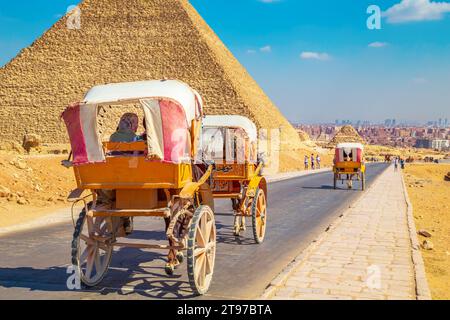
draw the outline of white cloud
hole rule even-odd
[[[266,53],[270,53],[272,51],[272,47],[270,45],[266,45],[268,46],[265,46],[259,49],[260,51]]]
[[[331,56],[327,53],[309,52],[305,51],[300,54],[300,58],[306,60],[310,59],[315,60],[326,61],[331,59]]]
[[[416,84],[423,84],[428,82],[427,79],[426,79],[422,77],[414,77],[412,80],[413,83]]]
[[[282,1],[280,0],[259,0],[259,2],[268,3],[272,3]]]
[[[375,48],[380,48],[385,47],[389,44],[386,42],[373,42],[369,44],[368,47]]]
[[[387,18],[387,23],[401,23],[419,21],[439,20],[443,19],[444,15],[450,12],[450,2],[433,2],[429,0],[401,0],[401,2],[391,7],[384,12],[383,13],[383,17]]]
[[[248,54],[255,54],[256,52],[256,50],[250,49],[249,49],[245,52]]]

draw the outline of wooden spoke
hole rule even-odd
[[[81,256],[80,257],[80,262],[83,263],[85,262],[88,257],[91,253],[93,248],[93,246],[87,246],[84,250]]]
[[[81,234],[83,235],[80,235],[80,238],[88,245],[94,245],[94,240],[85,235]]]
[[[196,239],[197,241],[197,246],[203,248],[205,248],[207,243],[205,238],[204,237],[202,230],[203,229],[199,226],[197,229]]]
[[[87,279],[91,279],[91,276],[93,269],[95,254],[95,250],[90,250],[90,251],[87,257],[86,275]]]
[[[205,248],[197,248],[196,250],[195,248],[194,255],[195,257],[199,257],[197,256],[201,255],[205,254],[207,249]]]
[[[214,221],[211,220],[207,222],[206,230],[206,234],[205,240],[206,238],[208,245],[211,241],[211,236],[215,235],[213,233]]]

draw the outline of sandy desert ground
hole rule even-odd
[[[0,227],[5,227],[29,221],[40,217],[59,208],[67,206],[66,198],[70,190],[76,186],[72,171],[61,166],[60,163],[68,155],[26,155],[8,152],[0,152]]]
[[[422,244],[425,240],[429,243],[422,247],[422,253],[425,264],[427,276],[433,299],[450,299],[450,253],[450,181],[445,181],[444,176],[450,172],[450,164],[413,164],[407,166],[405,170],[405,180],[410,198],[413,205],[413,211],[418,233],[421,230],[429,232],[432,236],[428,238],[419,234],[419,240]],[[423,247],[430,247],[430,241],[433,248],[428,250]]]

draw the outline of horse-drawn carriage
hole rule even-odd
[[[209,288],[213,274],[216,248],[216,231],[214,213],[205,200],[211,197],[208,183],[213,167],[207,165],[201,176],[196,175],[194,160],[197,154],[201,132],[203,113],[201,97],[185,83],[170,81],[148,81],[97,86],[89,91],[82,102],[69,106],[62,115],[66,124],[72,148],[72,158],[65,162],[65,166],[73,166],[78,187],[68,196],[71,201],[84,203],[84,207],[76,223],[72,244],[72,262],[85,285],[94,286],[100,283],[108,269],[114,247],[126,247],[163,250],[169,250],[168,259],[165,269],[167,274],[171,275],[184,258],[182,251],[187,250],[187,268],[190,284],[195,293],[204,294]],[[140,141],[101,141],[97,120],[100,108],[113,105],[121,107],[130,104],[140,106],[144,116],[145,134]],[[168,245],[120,241],[132,232],[133,217],[157,217],[165,219]],[[83,196],[84,191],[90,192],[89,196]]]
[[[364,190],[365,188],[365,175],[366,167],[364,161],[364,148],[362,144],[358,143],[341,143],[336,146],[335,153],[333,170],[334,176],[334,189],[338,188],[337,187],[337,181],[340,180],[344,184],[344,180],[347,181],[347,185],[350,190],[353,186],[353,180],[357,180],[361,182],[361,189]]]
[[[213,179],[212,190],[214,198],[224,198],[231,199],[235,217],[233,231],[235,236],[239,236],[241,232],[246,230],[246,217],[251,218],[252,224],[253,237],[258,244],[263,242],[265,236],[267,221],[267,186],[266,179],[262,176],[263,160],[258,158],[257,129],[254,123],[246,117],[235,115],[222,115],[218,116],[206,116],[203,123],[203,153],[205,158],[214,162],[215,166],[212,177]]]

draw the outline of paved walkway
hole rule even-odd
[[[416,286],[410,235],[408,227],[407,208],[403,191],[403,184],[400,173],[394,173],[393,169],[389,167],[374,184],[353,206],[346,210],[343,217],[326,233],[314,244],[293,262],[290,267],[273,282],[271,288],[266,292],[266,296],[275,299],[416,299]]]

